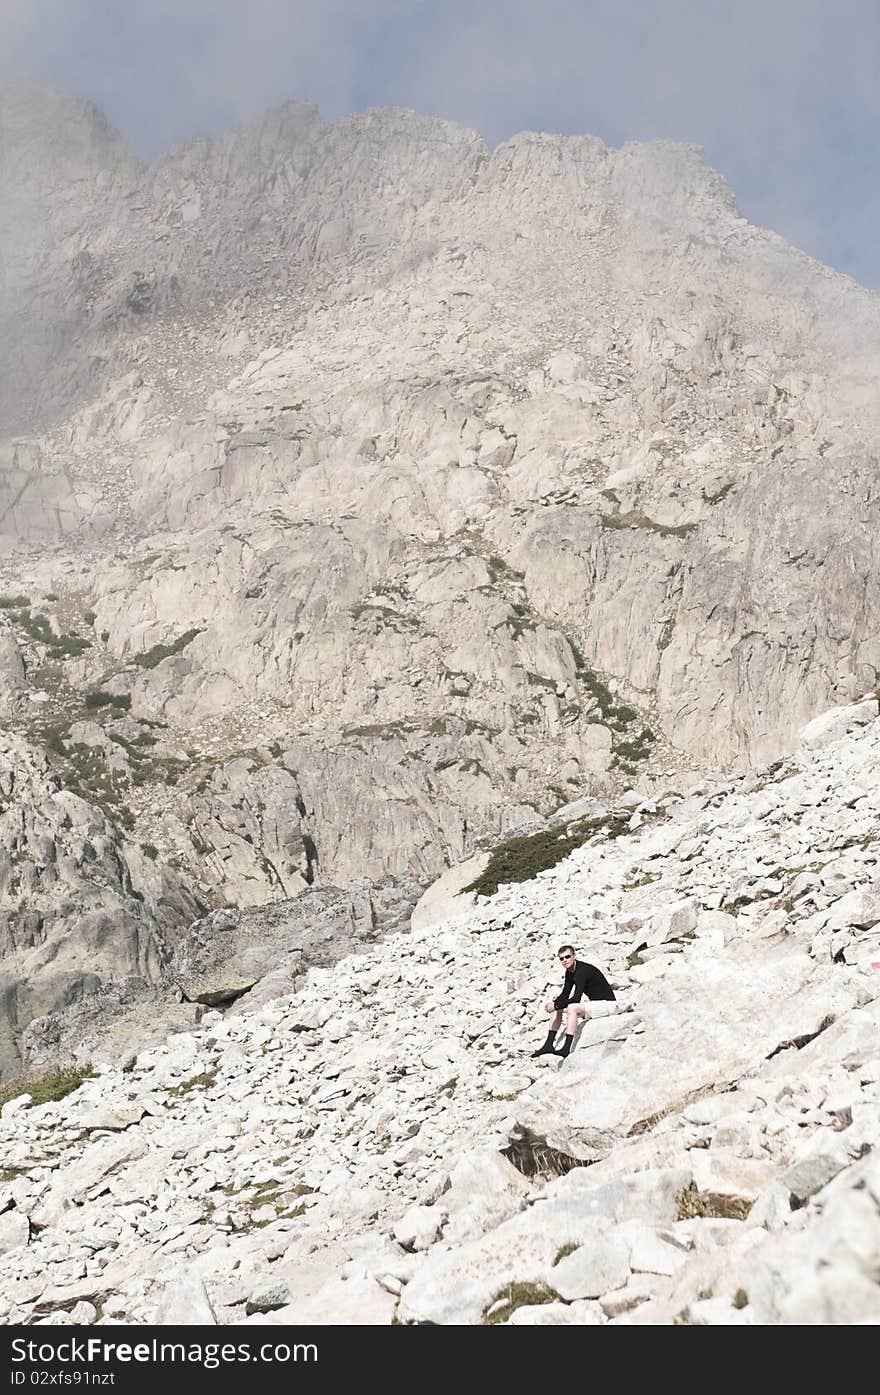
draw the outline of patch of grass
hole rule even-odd
[[[29,598],[21,595],[0,595],[0,609],[12,609],[29,608],[31,603]]]
[[[601,528],[608,530],[620,530],[634,528],[649,531],[663,537],[675,536],[684,537],[694,531],[697,525],[693,523],[678,525],[665,525],[650,518],[640,510],[631,510],[623,514],[617,513],[603,515],[600,520]]]
[[[523,581],[524,573],[514,570],[503,558],[496,554],[492,554],[486,560],[491,579],[494,583],[504,579]]]
[[[706,494],[704,490],[703,496],[706,502],[713,505],[723,501],[735,486],[735,481],[727,481],[718,491],[713,494]]]
[[[501,623],[508,628],[514,640],[518,640],[526,631],[535,631],[538,626],[538,620],[534,612],[526,604],[516,602],[511,605],[513,614],[506,617]]]
[[[646,726],[634,741],[619,741],[614,744],[614,755],[619,763],[635,763],[644,759],[650,754],[650,747],[655,740],[654,733]]]
[[[576,1243],[567,1243],[559,1248],[553,1261],[554,1268],[563,1259],[580,1248]]]
[[[675,616],[671,614],[664,622],[659,636],[657,642],[657,647],[659,651],[663,651],[670,645],[675,625]]]
[[[145,669],[153,669],[165,659],[181,653],[199,634],[203,632],[203,628],[194,628],[187,631],[169,644],[158,644],[146,651],[135,656],[133,660],[134,664]]]
[[[688,1187],[679,1192],[677,1199],[678,1219],[706,1218],[746,1220],[754,1202],[743,1198],[699,1191],[696,1184],[692,1182]]]
[[[101,690],[92,690],[86,694],[84,706],[88,709],[92,710],[109,706],[121,710],[129,710],[131,705],[131,698],[129,694],[114,694]]]
[[[60,730],[56,738],[46,745],[58,759],[55,763],[67,789],[87,802],[101,809],[109,820],[129,830],[134,826],[134,815],[121,799],[126,788],[119,782],[125,778],[108,767],[104,751],[99,747],[92,747],[82,743],[65,744]]]
[[[91,641],[82,637],[71,634],[56,635],[52,629],[48,619],[42,612],[31,613],[29,609],[23,609],[12,616],[14,622],[22,628],[31,640],[48,648],[52,658],[76,657],[91,646]]]
[[[387,723],[346,727],[343,731],[344,737],[369,737],[376,736],[384,740],[406,733],[410,729],[404,721],[395,720]]]
[[[619,726],[626,726],[636,719],[638,715],[635,709],[630,706],[624,704],[616,708],[616,721]]]
[[[592,698],[603,718],[609,717],[614,710],[615,704],[613,696],[607,685],[601,677],[586,665],[579,651],[572,645],[578,669],[580,682]]]
[[[60,658],[77,657],[88,649],[92,647],[92,641],[72,634],[63,634],[57,640],[51,647],[52,655]]]
[[[623,891],[631,891],[652,884],[662,878],[660,873],[646,873],[639,878],[626,884],[622,888]]]
[[[141,844],[142,850],[145,856],[154,862],[158,857],[158,849],[155,845],[149,844]]]
[[[191,1077],[175,1086],[169,1088],[168,1093],[177,1097],[182,1097],[198,1089],[209,1089],[216,1081],[218,1072],[216,1068],[210,1071]]]
[[[506,1322],[515,1310],[521,1307],[547,1304],[558,1301],[559,1295],[544,1284],[512,1283],[498,1293],[493,1300],[493,1304],[504,1298],[504,1306],[497,1309],[484,1319],[485,1325],[494,1325]]]
[[[628,970],[641,965],[645,962],[641,955],[636,951],[629,955],[626,962]]]
[[[51,752],[62,757],[66,756],[66,749],[65,745],[66,729],[58,727],[51,727],[44,733],[43,743],[46,749]]]
[[[569,641],[575,657],[579,680],[597,707],[603,723],[613,731],[613,764],[624,769],[626,773],[634,773],[633,767],[648,756],[655,737],[650,728],[642,723],[641,730],[633,731],[633,724],[638,721],[638,713],[631,705],[617,702],[604,679],[587,665],[576,646]],[[621,735],[625,730],[627,738],[623,739]]]
[[[561,829],[553,828],[512,838],[494,848],[488,866],[466,890],[486,897],[494,895],[502,884],[519,883],[531,880],[540,872],[554,867],[574,850],[605,829],[611,839],[625,831],[628,817],[604,815],[599,817],[577,820]]]
[[[21,627],[29,637],[36,642],[48,645],[54,644],[57,638],[52,630],[47,617],[41,612],[31,613],[27,608],[13,616],[15,623]]]
[[[25,1074],[5,1084],[0,1087],[0,1108],[14,1098],[26,1093],[31,1096],[34,1104],[59,1101],[75,1090],[87,1079],[94,1077],[95,1071],[90,1063],[79,1067],[63,1067],[57,1066],[47,1071]]]
[[[565,1175],[574,1169],[584,1165],[580,1160],[552,1147],[544,1138],[525,1127],[520,1127],[510,1144],[501,1152],[524,1177],[549,1181]]]

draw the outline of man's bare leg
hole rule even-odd
[[[566,1032],[562,1047],[557,1054],[566,1058],[570,1053],[577,1026],[579,1020],[587,1017],[588,1009],[584,1003],[569,1004],[565,1011],[566,1023]]]
[[[541,1048],[537,1051],[533,1053],[533,1059],[545,1055],[551,1055],[556,1054],[554,1049],[555,1039],[562,1022],[563,1014],[561,1010],[551,1009],[552,1014],[547,1039]]]

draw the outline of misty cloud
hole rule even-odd
[[[65,83],[97,103],[143,156],[151,156],[195,132],[218,133],[288,98],[317,101],[328,119],[377,105],[404,105],[479,129],[493,144],[524,128],[596,134],[613,146],[629,139],[673,138],[704,146],[708,160],[728,177],[743,213],[868,284],[880,287],[880,251],[877,237],[880,191],[880,9],[870,0],[736,0],[545,0],[444,0],[169,0],[4,0],[0,12],[0,76],[37,76]]]

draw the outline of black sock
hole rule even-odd
[[[551,1030],[548,1034],[546,1041],[539,1049],[532,1053],[532,1058],[537,1058],[544,1055],[554,1054],[555,1031]]]
[[[557,1054],[563,1057],[567,1057],[570,1053],[573,1041],[573,1034],[566,1034],[563,1045]]]

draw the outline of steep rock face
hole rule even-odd
[[[156,982],[169,952],[169,935],[195,916],[196,904],[171,869],[153,869],[138,848],[127,848],[102,811],[64,787],[43,753],[13,736],[0,735],[0,1076],[16,1075],[20,1061],[18,1036],[31,1019],[63,1008],[100,989],[105,982]]]
[[[640,779],[647,790],[666,770],[773,758],[822,707],[857,696],[877,680],[876,372],[880,350],[878,299],[741,219],[725,184],[691,148],[662,143],[609,150],[596,140],[521,134],[491,153],[476,134],[404,111],[372,112],[330,126],[312,107],[291,104],[218,142],[193,140],[142,170],[86,103],[17,88],[3,95],[4,189],[4,315],[27,299],[33,331],[19,358],[41,366],[11,390],[0,470],[4,589],[31,602],[10,612],[32,695],[15,710],[22,735],[64,742],[100,692],[130,703],[121,773],[136,839],[179,861],[205,904],[289,896],[305,885],[433,876],[492,836],[580,795]],[[62,120],[70,143],[60,194],[31,238],[54,168],[39,153]]]
[[[349,954],[371,946],[382,933],[399,930],[406,922],[418,889],[413,886],[372,894],[365,888],[345,893],[331,887],[311,889],[295,898],[242,910],[220,909],[164,936],[165,951],[158,972],[150,978],[111,972],[84,985],[82,995],[26,1021],[12,1022],[17,1050],[28,1073],[53,1068],[58,1061],[132,1060],[137,1052],[163,1041],[169,1033],[190,1031],[209,1008],[218,1005],[232,1017],[294,992],[312,966],[328,967]]]

